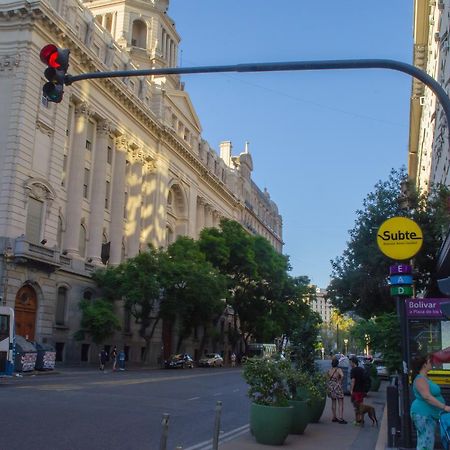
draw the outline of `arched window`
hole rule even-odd
[[[57,298],[55,314],[55,324],[60,326],[64,326],[66,322],[67,295],[67,287],[58,287]]]
[[[81,257],[85,257],[86,247],[86,228],[83,226],[85,225],[80,225],[79,244],[79,254]]]
[[[147,46],[147,27],[145,23],[143,21],[139,20],[135,20],[133,23],[132,30],[132,38],[131,45],[135,47],[144,48],[148,47]]]

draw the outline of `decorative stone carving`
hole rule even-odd
[[[77,104],[75,108],[75,114],[78,115],[84,115],[87,117],[89,117],[93,115],[93,111],[88,105],[86,102],[82,102],[82,103]]]
[[[118,136],[115,140],[116,148],[119,150],[128,150],[129,145],[129,139],[127,136],[123,135],[122,136]]]
[[[19,66],[20,60],[20,59],[19,55],[2,55],[4,56],[0,56],[0,73],[3,72],[8,72],[8,73],[12,72],[15,68]]]
[[[36,125],[36,129],[40,131],[42,133],[50,137],[53,135],[54,131],[53,129],[46,124],[40,120],[37,120]]]
[[[111,122],[107,120],[103,120],[97,123],[97,133],[101,135],[109,135],[113,130],[113,126]]]

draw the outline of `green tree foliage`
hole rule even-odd
[[[350,332],[354,341],[358,343],[359,348],[363,348],[366,344],[365,336],[369,335],[369,345],[372,353],[381,353],[383,356],[383,360],[392,374],[397,370],[401,372],[401,362],[402,358],[400,345],[401,339],[401,334],[399,320],[396,313],[392,312],[390,313],[385,313],[377,317],[367,320],[362,320],[355,322]]]
[[[82,312],[81,329],[76,333],[75,338],[78,340],[84,340],[86,334],[90,335],[94,343],[99,344],[114,334],[114,332],[120,330],[119,321],[113,310],[113,305],[110,301],[103,299],[97,299],[93,301],[87,300],[82,300],[79,305]]]
[[[396,216],[409,217],[417,222],[422,229],[424,237],[423,247],[414,260],[414,267],[417,272],[416,287],[419,291],[427,288],[429,292],[436,292],[436,281],[434,273],[437,253],[450,221],[448,206],[448,190],[442,186],[433,187],[429,193],[417,192],[408,184],[405,168],[398,171],[392,170],[387,181],[377,183],[374,191],[367,196],[363,203],[363,208],[355,213],[357,217],[354,228],[350,232],[350,239],[343,255],[332,261],[332,280],[328,289],[328,296],[332,302],[341,312],[352,311],[365,318],[393,311],[395,306],[390,295],[388,283],[389,267],[394,262],[382,254],[377,245],[376,238],[377,230],[386,219]],[[404,194],[403,201],[399,201],[403,186]]]
[[[208,331],[212,323],[217,321],[226,306],[224,300],[226,293],[225,278],[206,260],[205,256],[200,250],[197,242],[187,237],[179,237],[176,242],[170,245],[161,265],[161,280],[163,288],[163,298],[160,309],[161,318],[178,323],[178,337],[177,352],[180,351],[182,340],[190,336],[194,327],[202,326],[204,330]]]
[[[109,296],[117,300],[123,299],[126,308],[134,318],[139,327],[139,334],[146,342],[146,354],[144,360],[148,357],[151,340],[160,318],[159,311],[159,305],[162,286],[160,280],[160,264],[161,252],[149,246],[148,250],[139,254],[135,257],[129,259],[116,267],[111,267],[105,270],[99,271],[94,276],[99,287]]]

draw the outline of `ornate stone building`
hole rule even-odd
[[[282,251],[282,219],[267,191],[262,192],[252,180],[253,162],[247,143],[239,155],[233,155],[231,142],[222,142],[218,153],[202,138],[200,121],[179,76],[112,78],[78,82],[65,88],[64,100],[59,104],[48,103],[42,95],[44,65],[39,60],[40,49],[48,43],[70,49],[70,73],[176,66],[180,38],[168,13],[168,0],[14,0],[0,3],[0,96],[3,107],[0,112],[0,292],[2,304],[16,308],[16,332],[31,339],[56,346],[58,359],[70,362],[97,360],[98,350],[89,341],[77,342],[72,337],[79,327],[80,315],[78,304],[81,299],[94,299],[97,293],[90,277],[95,268],[118,264],[126,258],[133,257],[150,243],[157,247],[166,246],[182,234],[196,238],[203,227],[217,226],[222,216],[238,221],[250,232],[265,236],[277,250]],[[125,347],[130,360],[140,361],[143,344],[125,313],[123,329],[109,343]],[[158,328],[151,353],[155,361],[161,347],[162,331]],[[188,350],[194,352],[194,342]]]
[[[421,189],[427,191],[432,184],[442,183],[450,187],[450,166],[449,133],[448,126],[445,114],[434,94],[418,80],[414,80],[412,85],[409,147],[408,173],[410,178]],[[450,91],[450,0],[414,0],[414,65],[424,70],[437,81],[449,95]],[[439,278],[445,278],[450,276],[450,231],[440,252],[437,270]]]

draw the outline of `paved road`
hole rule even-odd
[[[0,382],[0,397],[2,424],[0,435],[0,449],[19,450],[30,448],[37,450],[87,450],[91,449],[126,450],[158,450],[161,436],[161,419],[163,413],[170,413],[168,449],[172,450],[178,445],[182,445],[184,449],[199,450],[205,447],[204,443],[211,440],[216,402],[221,399],[223,406],[221,428],[223,436],[232,437],[234,433],[245,430],[248,423],[249,403],[246,393],[247,388],[238,369],[192,369],[194,370],[118,372],[76,371],[43,376],[5,379]]]

